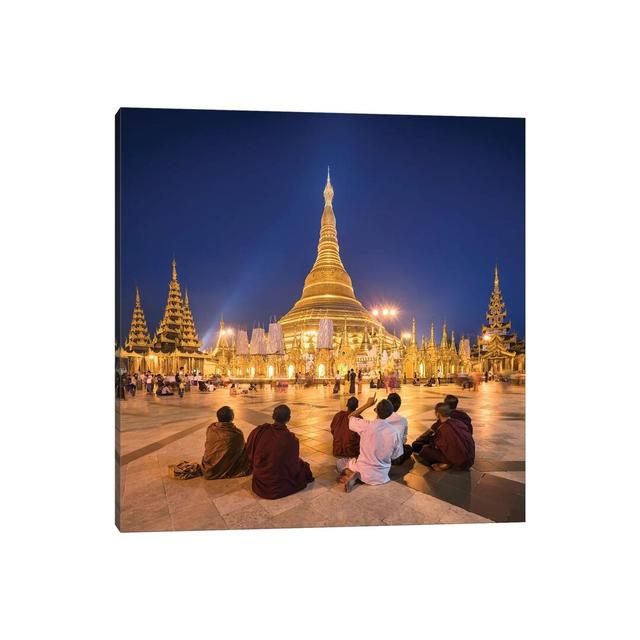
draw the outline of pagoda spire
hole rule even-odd
[[[448,348],[448,343],[447,330],[446,319],[443,324],[443,328],[440,346],[441,350],[444,350]]]
[[[327,173],[327,181],[323,192],[325,204],[325,207],[332,207],[332,201],[334,193],[331,183],[330,178],[330,169],[328,166]],[[335,215],[334,218],[335,221]]]
[[[483,326],[483,333],[506,333],[511,327],[511,322],[504,322],[507,314],[506,308],[499,284],[498,265],[494,266],[494,286],[490,298],[486,319],[488,323],[486,326]]]
[[[175,256],[172,261],[172,274],[164,314],[156,332],[154,343],[154,349],[166,352],[170,352],[180,348],[182,332],[183,316],[183,306],[181,288],[177,276]]]
[[[435,348],[435,340],[434,323],[432,320],[431,324],[430,329],[429,347],[431,347]]]
[[[225,325],[222,314],[221,316],[217,340],[214,349],[214,354],[216,354],[219,350],[224,349],[228,349],[229,345],[226,335]]]
[[[317,250],[317,256],[313,266],[305,281],[301,299],[317,296],[328,296],[355,299],[351,280],[345,269],[341,260],[337,235],[336,220],[332,205],[334,191],[328,173],[326,184],[324,188],[324,207],[321,219],[320,235]]]
[[[457,354],[457,352],[455,340],[455,332],[452,330],[451,334],[450,349],[452,353]]]
[[[199,339],[197,334],[193,317],[189,303],[188,291],[185,288],[185,293],[183,309],[183,319],[181,341],[181,345],[184,351],[190,352],[198,350],[202,345],[202,343]]]
[[[369,351],[371,347],[368,330],[366,327],[364,329],[362,343],[361,345],[363,354],[364,353]]]
[[[416,344],[416,321],[414,316],[412,319],[411,344],[415,346]]]
[[[142,307],[140,295],[138,286],[136,292],[135,304],[128,336],[125,345],[125,349],[140,352],[146,352],[151,346],[151,340],[148,328]]]

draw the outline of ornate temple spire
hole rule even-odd
[[[414,316],[412,319],[411,344],[415,346],[416,344],[416,321]]]
[[[332,201],[334,193],[330,180],[330,169],[328,166],[327,175],[327,181],[324,189],[323,196],[324,194],[325,207],[332,207]]]
[[[440,346],[440,350],[444,350],[448,349],[448,342],[447,329],[446,320],[443,324],[443,328]]]
[[[138,287],[136,287],[136,298],[129,333],[125,345],[125,349],[136,351],[147,351],[151,346],[151,340],[148,328],[142,307],[140,295]]]
[[[347,328],[347,323],[345,318],[343,325],[343,329],[339,345],[339,352],[346,353],[350,349],[349,338]]]
[[[214,354],[221,350],[229,348],[229,340],[228,342],[223,316],[221,315],[217,340],[214,349]]]
[[[455,332],[452,330],[451,334],[450,349],[452,353],[457,354],[457,352],[455,340]]]
[[[190,307],[188,293],[185,289],[185,293],[183,309],[183,319],[181,339],[181,346],[183,350],[188,352],[197,351],[202,346],[202,342],[199,339],[197,334],[193,317]]]
[[[371,349],[371,345],[369,337],[368,329],[365,327],[364,329],[362,342],[361,345],[361,349],[363,353],[367,352]]]
[[[487,326],[483,326],[483,333],[489,332],[492,333],[506,333],[511,327],[511,322],[505,322],[507,312],[500,288],[499,283],[498,266],[496,265],[494,269],[494,286],[490,298],[488,310],[486,316]]]
[[[344,297],[355,299],[355,296],[350,278],[345,269],[340,257],[335,216],[332,206],[334,193],[329,174],[323,193],[325,204],[321,218],[320,236],[317,251],[317,256],[314,264],[305,281],[301,300],[309,297],[320,296]]]
[[[435,343],[435,339],[434,322],[432,321],[430,328],[430,336],[428,346],[430,348],[435,348],[436,344]]]
[[[163,317],[157,330],[154,340],[154,349],[169,352],[181,347],[180,346],[182,333],[183,315],[183,307],[181,289],[177,276],[176,263],[175,258],[172,259],[172,277],[169,283],[169,288],[167,300]]]

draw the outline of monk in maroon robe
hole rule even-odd
[[[436,404],[436,415],[438,420],[428,431],[423,434],[411,445],[419,460],[436,471],[441,471],[451,468],[458,470],[467,470],[473,465],[475,458],[475,444],[472,436],[467,426],[462,422],[451,417],[451,407],[444,402]]]
[[[347,402],[347,411],[343,410],[336,413],[331,422],[330,429],[333,436],[333,455],[338,458],[357,458],[360,452],[360,435],[349,429],[349,415],[358,408],[359,403],[357,397],[350,397]]]
[[[278,405],[273,412],[273,424],[264,424],[255,428],[249,435],[246,446],[247,454],[253,468],[252,489],[258,496],[267,499],[278,499],[295,493],[303,489],[314,480],[309,464],[299,457],[299,442],[297,437],[286,427],[292,413],[287,405]]]
[[[205,449],[201,464],[203,474],[206,479],[216,479],[246,476],[251,473],[251,466],[246,453],[243,432],[233,424],[234,414],[233,410],[226,405],[217,410],[218,421],[209,425],[206,432]]]
[[[458,397],[451,395],[447,395],[443,401],[450,406],[452,410],[451,413],[451,418],[458,420],[464,423],[468,428],[470,433],[473,434],[473,428],[471,418],[466,412],[457,409],[458,403]]]

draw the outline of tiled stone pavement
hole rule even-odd
[[[191,391],[182,399],[176,396],[162,399],[139,392],[135,397],[117,403],[117,442],[116,491],[121,508],[119,528],[123,531],[151,531],[455,523],[524,521],[525,486],[524,429],[524,389],[493,382],[482,384],[478,392],[463,391],[453,385],[431,388],[404,385],[400,391],[403,401],[401,412],[409,419],[409,442],[432,424],[434,405],[450,392],[460,397],[460,407],[472,415],[476,445],[476,463],[470,472],[434,472],[413,459],[391,470],[392,482],[376,487],[360,485],[346,495],[335,482],[336,474],[329,429],[331,417],[345,403],[347,396],[333,397],[330,387],[289,389],[285,391],[261,390],[249,397],[230,397],[227,389],[208,394]],[[301,456],[310,462],[316,480],[302,492],[276,501],[261,500],[251,492],[251,478],[207,481],[201,478],[183,481],[169,478],[167,466],[181,460],[200,461],[206,426],[215,419],[215,410],[226,403],[234,408],[237,424],[247,436],[253,427],[269,420],[274,405],[287,402],[293,411],[290,427],[300,440]],[[369,396],[369,389],[362,389],[361,402]],[[386,396],[379,390],[378,399]],[[374,415],[370,409],[364,417]]]

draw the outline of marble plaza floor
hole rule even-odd
[[[381,486],[358,485],[347,495],[337,483],[329,426],[332,417],[349,396],[332,397],[331,387],[293,388],[278,392],[265,388],[250,396],[231,397],[225,388],[207,394],[193,391],[180,397],[159,398],[142,393],[117,403],[116,493],[119,500],[121,531],[150,531],[458,523],[519,522],[525,519],[525,491],[524,388],[493,382],[482,383],[477,393],[450,385],[430,388],[402,385],[402,412],[409,420],[409,443],[433,422],[434,405],[450,392],[460,397],[460,407],[472,416],[476,446],[476,463],[469,472],[434,472],[413,459],[391,470],[391,482]],[[167,465],[184,460],[199,462],[202,456],[206,426],[215,419],[215,410],[226,403],[234,408],[237,424],[247,437],[253,427],[269,421],[274,405],[287,403],[292,409],[290,428],[300,440],[301,457],[309,462],[316,480],[303,491],[275,502],[258,498],[251,490],[251,477],[208,481],[200,478],[184,481],[169,477]],[[361,403],[369,396],[369,388],[362,388]],[[363,417],[373,417],[373,410],[368,410]],[[386,396],[383,390],[378,390],[378,399]]]

